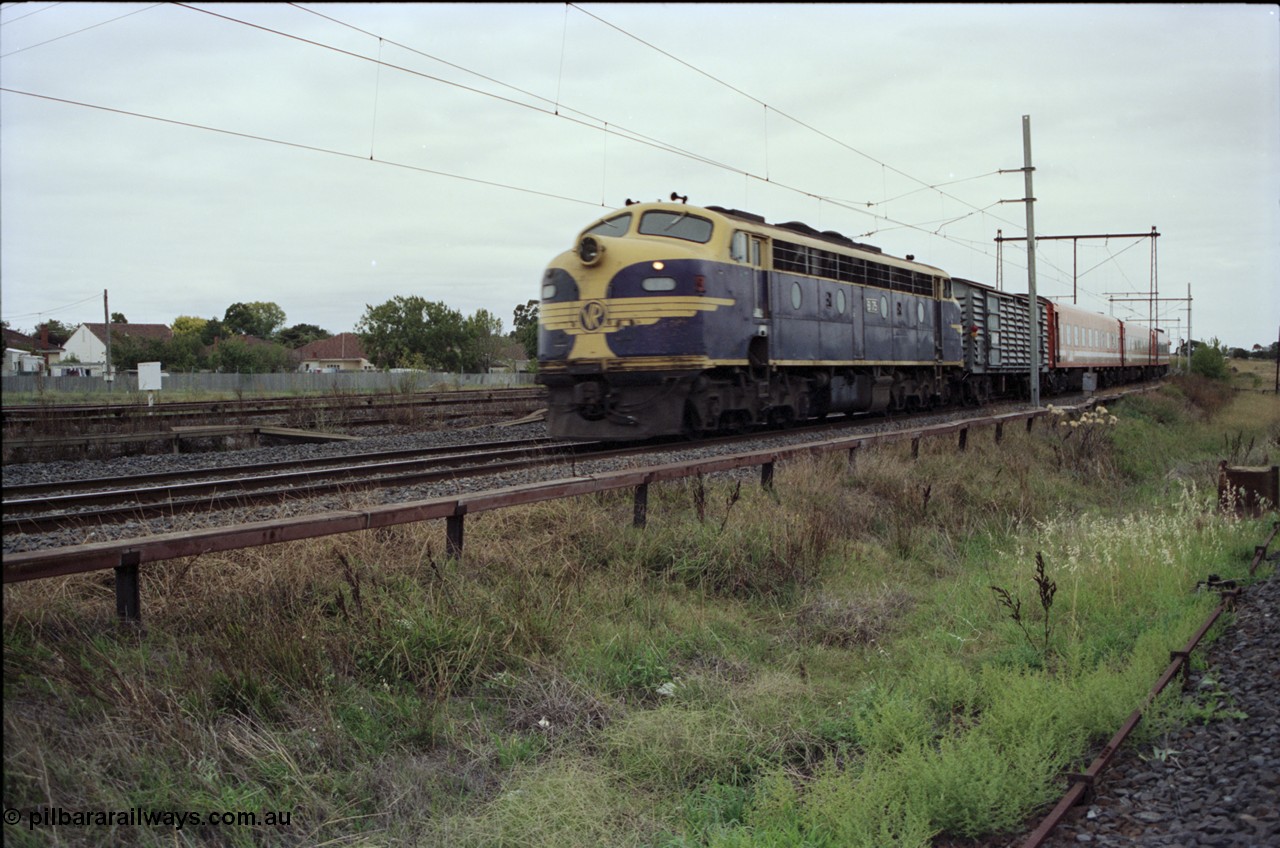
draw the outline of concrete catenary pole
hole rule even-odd
[[[1022,117],[1023,132],[1025,195],[1027,231],[1029,324],[1030,368],[1030,402],[1033,407],[1038,407],[1040,403],[1039,370],[1040,362],[1040,336],[1038,318],[1039,311],[1036,284],[1034,213],[1033,209],[1034,199],[1032,175],[1033,170],[1031,151],[1030,120],[1029,114]]]

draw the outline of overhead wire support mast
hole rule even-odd
[[[1026,204],[1026,219],[1028,264],[1029,360],[1029,388],[1030,402],[1033,408],[1038,408],[1040,404],[1040,343],[1039,310],[1036,287],[1034,213],[1033,209],[1035,200],[1033,189],[1032,174],[1034,170],[1031,159],[1030,116],[1025,114],[1022,118],[1024,161],[1024,168],[1003,170],[999,173],[1015,173],[1021,171],[1025,179],[1025,191],[1023,199],[1000,202],[1022,202]]]
[[[1186,341],[1187,371],[1190,372],[1191,366],[1192,340],[1192,305],[1191,284],[1188,282],[1186,298],[1136,297],[1120,297],[1119,295],[1128,293],[1107,293],[1109,304],[1122,303],[1148,303],[1150,311],[1155,311],[1155,305],[1162,302],[1187,303],[1187,337]],[[1149,327],[1159,327],[1157,310],[1155,318],[1147,322]]]
[[[1160,234],[1154,225],[1149,233],[1098,234],[1047,236],[1037,236],[1035,240],[1071,240],[1073,244],[1073,304],[1078,304],[1078,263],[1077,254],[1078,240],[1085,239],[1110,239],[1139,238],[1158,238]],[[1025,241],[1026,237],[1003,237],[998,230],[998,236],[994,239],[997,244],[997,262],[1002,263],[1002,243],[1009,241]]]

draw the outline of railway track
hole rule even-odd
[[[248,506],[292,503],[305,509],[303,501],[359,491],[402,488],[503,474],[578,461],[610,460],[673,450],[730,450],[751,440],[769,437],[778,433],[758,432],[692,440],[670,438],[640,443],[565,442],[544,437],[447,446],[340,455],[185,470],[63,480],[5,486],[0,493],[4,514],[0,523],[6,540],[21,534],[37,535],[66,531],[88,532],[104,525],[129,524],[193,513],[210,514]],[[809,438],[859,425],[843,418],[791,428],[787,434]]]
[[[131,477],[125,481],[113,478],[84,479],[3,487],[3,533],[40,533],[68,527],[141,520],[189,512],[213,512],[223,508],[288,501],[373,488],[392,488],[503,472],[550,462],[562,462],[566,456],[601,451],[599,443],[565,443],[543,438],[473,444],[467,447],[440,447],[251,464],[193,471],[159,472]]]
[[[115,424],[135,417],[173,422],[192,419],[207,420],[212,417],[258,418],[307,411],[391,410],[409,408],[440,408],[465,404],[489,405],[546,399],[542,388],[527,389],[497,389],[406,394],[333,395],[287,398],[263,398],[205,401],[167,402],[151,406],[141,401],[112,404],[58,404],[6,405],[0,413],[0,418],[5,428],[46,423],[52,419],[75,424]]]
[[[171,445],[176,453],[179,440],[188,446],[202,436],[184,431],[208,429],[211,423],[228,431],[222,438],[233,438],[232,429],[241,429],[240,440],[257,438],[256,428],[269,424],[282,425],[298,431],[354,431],[377,426],[412,426],[426,429],[478,418],[518,417],[541,408],[546,398],[539,388],[404,395],[378,395],[264,400],[167,403],[152,407],[136,404],[108,405],[55,405],[4,407],[4,464],[54,458],[124,455],[162,450]]]
[[[452,446],[338,455],[171,472],[135,474],[128,471],[105,479],[89,473],[82,479],[3,487],[3,534],[6,551],[62,546],[136,530],[144,521],[152,534],[177,527],[212,526],[266,518],[286,509],[290,515],[321,513],[335,509],[339,499],[354,492],[383,490],[385,502],[507,486],[546,472],[539,469],[560,466],[559,476],[577,476],[587,462],[674,451],[682,457],[747,450],[762,440],[820,440],[827,432],[840,436],[880,430],[910,428],[918,422],[970,415],[969,411],[955,410],[889,418],[878,416],[852,420],[842,417],[780,431],[756,431],[693,441],[674,438],[632,444],[553,441],[544,437]],[[270,513],[246,511],[245,507],[270,509]],[[986,408],[987,413],[997,413],[1001,405]],[[176,523],[180,515],[199,516]]]

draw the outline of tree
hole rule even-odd
[[[228,334],[221,320],[216,318],[211,318],[206,320],[200,331],[200,338],[203,344],[211,346],[215,344],[219,339]]]
[[[538,336],[539,302],[535,300],[530,300],[525,304],[516,306],[514,312],[512,338],[521,344],[530,360],[536,359],[537,354]]]
[[[463,371],[475,373],[487,373],[499,358],[505,340],[502,334],[502,321],[484,309],[479,309],[475,314],[464,320],[464,329],[466,338],[463,353]]]
[[[253,373],[265,373],[282,370],[289,367],[288,351],[280,345],[272,343],[268,344],[252,343],[240,337],[233,337],[219,342],[209,357],[209,365],[220,372]]]
[[[148,338],[124,334],[114,335],[111,350],[111,363],[116,371],[136,369],[139,362],[166,361],[166,343],[163,339]]]
[[[277,340],[287,348],[296,349],[312,342],[329,338],[333,335],[316,325],[301,323],[280,330],[277,335]]]
[[[198,337],[203,333],[205,326],[209,323],[209,319],[183,315],[175,318],[171,326],[172,332],[176,335],[194,335]]]
[[[379,367],[412,367],[411,363],[423,363],[429,370],[456,371],[461,369],[466,336],[462,314],[440,302],[430,302],[419,296],[397,296],[377,307],[366,305],[366,312],[355,328],[371,361]]]
[[[112,312],[110,316],[110,323],[115,324],[127,324],[128,322],[127,318],[122,313],[116,312]]]
[[[286,319],[284,310],[273,302],[252,302],[248,303],[235,303],[228,307],[221,322],[228,332],[253,336],[262,340],[270,339],[279,327],[283,326]]]
[[[1228,375],[1228,370],[1225,346],[1221,345],[1216,337],[1207,343],[1193,343],[1191,363],[1191,372],[1213,379],[1226,379]]]
[[[59,346],[65,345],[77,328],[52,319],[37,325],[33,333],[34,337],[39,338],[44,330],[47,330],[49,343]]]

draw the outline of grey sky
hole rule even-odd
[[[171,323],[178,314],[217,318],[234,301],[275,301],[288,321],[350,331],[368,306],[415,293],[469,314],[487,308],[509,329],[513,307],[538,296],[541,270],[586,223],[630,198],[653,200],[677,191],[694,203],[723,205],[833,229],[969,278],[996,283],[996,235],[1025,236],[1023,197],[1022,165],[1022,115],[1031,116],[1038,235],[1160,232],[1157,271],[1161,297],[1194,297],[1193,335],[1245,347],[1275,341],[1280,321],[1280,32],[1276,5],[1000,5],[232,4],[178,5],[17,3],[0,12],[0,308],[18,330],[50,317],[71,324],[102,320],[102,290],[131,322]],[[1070,302],[1074,267],[1078,268],[1081,306],[1126,317],[1148,306],[1108,302],[1106,295],[1145,296],[1151,284],[1151,239],[1116,239],[1038,244],[1039,293]],[[1026,248],[1016,242],[1004,248],[1004,288],[1026,290]],[[1185,303],[1160,307],[1172,335],[1185,334]]]

